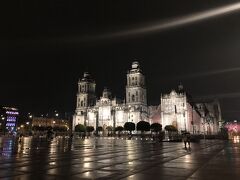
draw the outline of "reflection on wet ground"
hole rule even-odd
[[[238,179],[240,175],[240,148],[239,143],[235,143],[220,141],[208,141],[199,143],[191,144],[191,149],[184,149],[182,143],[170,143],[166,142],[162,143],[150,141],[130,140],[108,138],[88,139],[73,139],[58,137],[48,141],[44,138],[36,138],[26,137],[20,143],[14,138],[0,137],[0,179],[94,179],[133,179],[135,180],[148,179]]]

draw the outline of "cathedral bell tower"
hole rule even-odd
[[[147,98],[145,82],[145,77],[142,72],[140,68],[139,63],[136,61],[132,63],[132,67],[129,71],[127,75],[127,79],[126,94],[126,104],[129,105],[147,105]]]
[[[143,74],[137,61],[136,61],[132,63],[132,68],[128,71],[127,76],[126,95],[126,104],[128,108],[128,122],[134,122],[136,125],[140,120],[148,121],[148,116],[147,99],[147,95],[145,81],[145,77]]]
[[[87,109],[90,107],[94,106],[96,103],[95,87],[96,87],[95,81],[93,80],[91,76],[88,72],[84,72],[83,78],[79,79],[78,85],[77,100],[75,115],[73,117],[73,130],[77,124],[81,124],[86,125],[87,113]]]
[[[77,109],[84,109],[91,106],[94,106],[96,101],[95,90],[96,85],[94,80],[93,80],[88,72],[85,72],[82,79],[79,80],[78,85],[77,102]]]

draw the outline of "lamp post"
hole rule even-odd
[[[56,109],[54,112],[54,118],[58,118],[60,115],[58,111]]]
[[[194,110],[194,106],[192,104],[192,121],[191,122],[193,130],[193,135],[194,133],[194,119],[193,121],[194,115],[193,114]]]
[[[28,113],[28,117],[29,121],[25,123],[27,124],[25,125],[28,125],[30,131],[32,131],[32,125],[33,115],[30,113]]]
[[[203,129],[204,141],[206,140],[205,137],[205,115],[203,118]]]
[[[116,112],[115,107],[113,110],[112,108],[112,113],[111,113],[113,117],[113,130],[115,131],[113,131],[115,135],[116,122]]]
[[[98,123],[99,119],[98,114],[98,110],[95,110],[96,120],[96,136],[98,136],[98,129],[99,121]]]
[[[186,122],[186,117],[185,110],[183,114],[184,120],[184,129],[185,127],[184,131],[186,132],[187,131]]]
[[[20,126],[20,131],[23,135],[24,134],[24,130],[25,126],[23,124],[21,125]]]

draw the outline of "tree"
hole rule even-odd
[[[103,131],[103,127],[101,126],[100,126],[96,129],[99,131]]]
[[[177,129],[175,126],[171,125],[166,125],[165,128],[166,132],[167,131],[173,132],[178,130]]]
[[[131,132],[135,130],[135,123],[131,122],[127,122],[124,124],[124,128],[125,130],[130,132],[130,135],[133,133]]]
[[[86,126],[87,137],[90,136],[91,132],[95,131],[94,130],[94,127],[92,126]]]
[[[143,136],[145,130],[146,131],[150,131],[150,126],[149,122],[143,121],[139,121],[137,124],[137,131],[141,131],[141,136]]]
[[[168,131],[169,139],[173,138],[172,134],[173,132],[177,132],[177,128],[175,126],[171,125],[166,125],[165,128],[166,131]]]
[[[118,135],[120,138],[120,132],[121,132],[125,129],[121,126],[119,126],[115,128],[115,131],[118,131]]]
[[[115,131],[123,131],[125,129],[121,126],[119,126],[115,128]]]
[[[94,131],[94,127],[92,126],[86,126],[86,131],[89,132],[89,133]]]
[[[108,134],[109,137],[110,133],[109,132],[112,132],[113,131],[113,127],[111,126],[107,126],[106,128],[108,132]]]
[[[152,131],[157,133],[161,131],[162,129],[162,125],[158,123],[153,123],[153,125],[152,123],[150,127],[151,131]]]
[[[109,131],[112,131],[113,127],[112,126],[108,126],[105,128]]]
[[[84,125],[80,124],[79,124],[75,126],[75,132],[85,132],[86,131],[86,127]]]

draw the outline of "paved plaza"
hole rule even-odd
[[[0,179],[28,179],[32,180],[41,179],[109,179],[113,180],[118,179],[130,180],[155,179],[177,180],[186,179],[192,180],[199,179],[240,179],[240,144],[238,143],[214,140],[203,141],[191,144],[191,149],[184,149],[182,143],[170,142],[155,142],[151,140],[130,140],[109,138],[87,139],[83,140],[79,138],[71,139],[58,137],[48,142],[45,138],[35,138],[25,137],[21,143],[13,138],[0,137]]]

